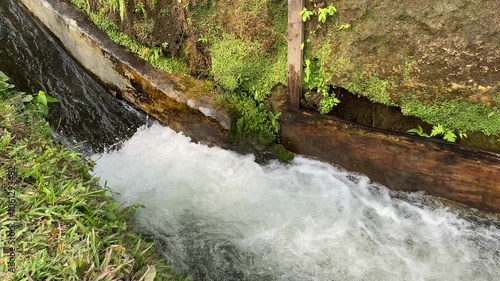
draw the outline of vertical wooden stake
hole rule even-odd
[[[304,40],[303,23],[300,14],[304,6],[304,0],[288,0],[288,82],[289,104],[292,107],[298,109],[302,93],[302,81],[303,59],[303,51],[301,47]]]

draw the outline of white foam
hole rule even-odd
[[[465,280],[500,280],[500,233],[498,227],[482,226],[460,219],[457,214],[444,208],[426,208],[391,197],[387,189],[371,184],[367,178],[354,175],[320,162],[298,157],[289,166],[276,163],[265,166],[256,165],[253,156],[242,156],[232,152],[193,143],[186,137],[160,125],[140,130],[117,151],[108,152],[98,159],[94,172],[115,191],[121,194],[116,199],[127,204],[141,203],[147,207],[137,213],[142,230],[155,236],[162,243],[166,254],[178,269],[192,274],[200,280]]]

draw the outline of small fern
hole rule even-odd
[[[445,130],[443,126],[440,124],[436,125],[434,125],[431,132],[430,136],[432,137],[440,135],[444,135],[445,134]]]
[[[425,133],[420,125],[416,128],[407,131],[407,133],[410,133],[419,135],[419,136],[428,138],[433,137],[439,137],[449,142],[456,142],[457,138],[464,139],[462,138],[467,138],[467,135],[463,132],[459,132],[458,135],[452,130],[449,130],[445,128],[440,124],[436,125],[434,125],[432,129],[431,134],[429,135]]]
[[[457,136],[456,134],[451,131],[446,131],[443,137],[443,139],[449,142],[456,142]]]

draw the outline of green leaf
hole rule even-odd
[[[121,21],[123,22],[125,17],[125,8],[126,10],[125,4],[125,0],[119,0],[119,12]]]
[[[419,136],[429,138],[430,136],[428,134],[424,133],[424,132],[421,126],[419,125],[418,124],[418,128],[415,128],[407,131],[407,133],[413,133],[419,135]]]
[[[0,80],[1,82],[5,82],[9,80],[9,78],[4,72],[0,71]]]
[[[327,15],[325,9],[321,9],[320,7],[318,15],[318,20],[323,23],[327,22],[326,21],[326,17]]]
[[[24,103],[27,103],[32,101],[33,100],[33,96],[31,95],[27,95],[23,97],[22,100]]]
[[[144,276],[144,280],[147,281],[154,281],[156,276],[156,270],[154,264],[152,268],[148,273],[148,274]]]
[[[332,16],[337,12],[336,8],[332,5],[330,5],[327,9],[328,14]]]
[[[47,102],[50,103],[60,102],[60,100],[54,97],[46,95]]]
[[[456,142],[457,137],[456,134],[451,131],[447,131],[444,135],[443,139],[450,142]]]
[[[444,135],[445,131],[443,126],[440,124],[436,125],[433,126],[430,136],[431,136],[431,137],[440,135]]]
[[[47,99],[46,95],[44,91],[39,91],[39,92],[36,98],[37,102],[45,106],[47,106]]]
[[[310,19],[311,15],[313,15],[313,12],[308,10],[308,9],[304,7],[300,13],[300,15],[302,18],[303,22],[305,22]]]

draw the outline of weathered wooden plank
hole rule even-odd
[[[232,148],[228,132],[231,121],[223,109],[216,103],[214,98],[204,94],[211,90],[211,86],[197,79],[182,75],[165,73],[156,69],[147,62],[139,58],[114,42],[91,22],[85,14],[66,2],[55,0],[20,0],[34,16],[40,20],[61,42],[66,49],[86,70],[106,87],[149,114],[178,132],[182,132],[194,140],[226,148]]]
[[[394,190],[411,191],[424,191],[429,194],[441,197],[483,210],[500,213],[500,154],[480,150],[435,140],[430,140],[401,134],[386,132],[351,123],[334,117],[321,115],[309,112],[289,109],[285,111],[281,118],[282,138],[283,145],[293,152],[314,157],[340,166],[348,170],[363,173],[372,179]]]
[[[302,93],[302,80],[303,58],[303,51],[301,47],[304,40],[303,23],[300,13],[304,6],[304,0],[289,0],[288,3],[288,83],[289,103],[291,107],[298,109],[300,100]]]

